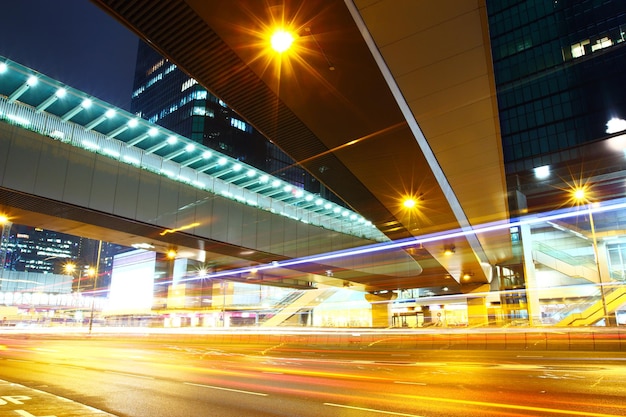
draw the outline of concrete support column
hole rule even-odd
[[[536,272],[532,254],[532,236],[529,224],[520,224],[520,236],[522,247],[522,253],[527,307],[528,317],[530,326],[541,325],[541,314],[539,298],[539,293],[536,280]],[[527,207],[525,196],[517,190],[518,208],[522,209]]]
[[[608,266],[609,264],[608,257],[608,253],[606,245],[606,242],[602,241],[597,241],[597,257],[598,255],[597,263],[600,270],[598,272],[602,278],[602,283],[607,284],[611,282],[611,278],[610,271]]]
[[[607,296],[611,291],[611,281],[612,281],[609,268],[608,251],[607,252],[606,242],[602,241],[596,241],[597,249],[596,253],[599,278],[601,286],[600,290],[602,293],[602,297],[603,307],[607,313],[605,319],[606,321],[605,326],[617,326],[617,320],[615,312],[616,306],[613,308],[607,304]]]
[[[229,306],[232,306],[234,291],[234,282],[223,280],[221,281],[215,281],[213,284],[213,288],[212,305],[214,309],[219,310],[219,321],[218,326],[225,327],[230,327],[230,318],[227,313]]]
[[[468,320],[468,325],[471,327],[481,327],[489,325],[488,315],[488,311],[486,297],[474,297],[468,296],[467,300]]]
[[[392,326],[391,307],[391,301],[397,298],[397,294],[393,292],[388,292],[384,293],[380,293],[376,294],[370,293],[365,294],[365,298],[371,305],[372,327],[379,328],[387,328]]]
[[[526,293],[527,310],[529,319],[529,325],[532,326],[541,324],[541,314],[538,288],[536,280],[536,272],[532,254],[532,238],[530,228],[528,224],[523,224],[519,226],[520,228],[520,234],[522,243],[523,257],[524,274]]]

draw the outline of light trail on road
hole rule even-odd
[[[0,378],[40,388],[120,416],[167,417],[207,415],[205,410],[220,410],[214,415],[267,417],[276,416],[322,417],[401,416],[409,417],[494,416],[574,416],[607,417],[626,416],[626,397],[622,387],[626,386],[626,353],[544,352],[540,355],[528,355],[521,352],[487,351],[399,351],[376,344],[360,349],[319,346],[310,346],[302,350],[288,343],[266,344],[247,343],[244,337],[240,343],[212,343],[209,337],[205,342],[185,343],[170,339],[161,341],[129,336],[86,340],[78,338],[4,338],[0,340]]]

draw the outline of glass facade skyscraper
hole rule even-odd
[[[144,42],[139,42],[133,92],[131,102],[131,112],[149,121],[160,125],[192,140],[280,178],[293,185],[337,202],[341,201],[327,191],[320,183],[303,169],[295,165],[293,160],[267,139],[226,104],[207,90]]]
[[[619,0],[495,0],[487,2],[489,25],[503,145],[504,161],[507,174],[513,174],[545,165],[563,163],[569,160],[584,158],[584,147],[607,137],[607,122],[613,118],[626,118],[626,85],[623,81],[626,74],[626,50],[624,41],[626,29],[626,2]]]
[[[611,299],[622,290],[624,271],[624,245],[618,219],[623,213],[593,215],[584,208],[587,204],[623,197],[623,183],[626,176],[625,146],[626,104],[626,2],[619,0],[486,0],[504,160],[512,218],[528,209],[537,212],[559,209],[580,210],[580,214],[569,221],[538,224],[524,235],[524,228],[515,228],[513,236],[519,239],[520,230],[526,246],[532,248],[524,260],[517,256],[508,267],[514,274],[501,282],[500,290],[509,290],[512,296],[502,297],[502,304],[512,317],[523,317],[534,312],[536,322],[561,323],[569,311],[588,311],[566,296],[567,288],[560,288],[551,295],[535,295],[562,279],[579,297],[588,282],[599,282],[605,322],[615,322],[610,310],[619,308],[619,303],[611,304]],[[576,201],[574,191],[580,190],[591,196]],[[516,290],[524,286],[529,291],[522,293],[522,301],[516,300]],[[585,275],[580,269],[594,272]],[[518,239],[513,246],[520,248]],[[623,125],[616,129],[614,123]]]
[[[3,267],[4,271],[12,271],[51,274],[70,274],[74,280],[72,287],[73,291],[92,289],[94,285],[93,276],[87,275],[87,269],[95,267],[98,255],[98,241],[78,236],[22,225],[13,224],[6,245],[6,252],[5,263]],[[106,242],[103,242],[98,281],[99,287],[107,287],[110,281],[111,270],[113,255],[122,251],[128,250],[128,248]],[[70,273],[64,268],[68,264],[73,264],[76,270]]]

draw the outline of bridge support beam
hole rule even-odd
[[[392,301],[397,298],[397,294],[393,292],[387,292],[383,293],[369,293],[365,294],[365,298],[371,305],[372,327],[377,328],[387,328],[392,325],[391,302]]]

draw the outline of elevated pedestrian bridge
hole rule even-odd
[[[156,251],[178,250],[179,255],[215,265],[220,269],[240,269],[268,263],[278,266],[262,278],[264,282],[304,288],[317,281],[338,285],[358,284],[360,277],[380,276],[382,282],[420,274],[422,268],[402,250],[385,253],[385,267],[372,256],[358,261],[336,259],[329,263],[300,264],[298,272],[280,267],[280,261],[387,241],[387,237],[359,214],[293,186],[277,178],[160,127],[7,59],[0,58],[0,205],[13,222]],[[236,278],[252,279],[239,271]]]

